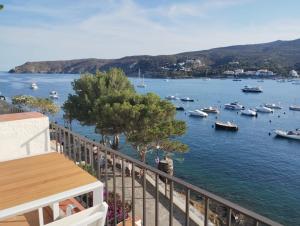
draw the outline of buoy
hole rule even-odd
[[[285,114],[286,114],[286,112],[282,113]]]
[[[270,123],[273,121],[269,120]]]
[[[269,131],[269,136],[271,136],[271,133]]]
[[[214,125],[212,125],[212,128],[214,128]]]
[[[278,115],[278,118],[280,118],[280,115]]]

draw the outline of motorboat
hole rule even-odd
[[[31,85],[31,89],[35,89],[33,90],[38,89],[38,87],[36,83],[32,83]]]
[[[208,114],[200,110],[196,110],[192,111],[189,111],[190,116],[199,117],[207,117],[208,115]]]
[[[231,81],[242,81],[242,79],[234,79]]]
[[[178,100],[179,98],[173,95],[168,95],[170,96],[166,96],[165,99],[170,100]]]
[[[54,99],[58,99],[59,97],[57,92],[55,91],[51,91],[49,95],[50,98]]]
[[[292,105],[288,108],[291,110],[296,111],[300,111],[300,105]]]
[[[188,97],[183,97],[185,98],[181,98],[181,101],[190,102],[194,102],[194,99],[192,99]]]
[[[256,107],[256,112],[267,113],[273,113],[273,109],[263,106],[258,106],[260,107]]]
[[[299,130],[291,131],[275,130],[275,134],[280,137],[282,137],[292,139],[300,140],[300,132]]]
[[[238,130],[238,126],[237,125],[233,123],[228,121],[229,122],[225,122],[217,121],[215,123],[215,129],[222,129],[227,130],[236,131]]]
[[[176,109],[178,111],[184,111],[185,110],[184,107],[180,106],[177,106]]]
[[[263,105],[265,106],[265,107],[273,109],[282,109],[282,107],[273,103],[267,103]]]
[[[242,88],[242,91],[248,93],[259,93],[263,92],[262,88],[260,87],[254,87],[244,86],[244,88]]]
[[[229,103],[224,105],[225,107],[225,109],[232,110],[244,110],[245,108],[245,107],[237,102],[231,102],[233,103]]]
[[[248,116],[257,117],[257,112],[253,110],[249,109],[245,109],[247,110],[242,110],[241,112],[241,116],[242,115]]]
[[[218,115],[219,111],[217,108],[211,106],[206,108],[201,109],[201,111],[208,113],[217,113]]]

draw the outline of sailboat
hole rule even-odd
[[[145,88],[146,86],[146,84],[144,82],[144,74],[142,80],[141,77],[140,68],[138,74],[139,80],[142,82],[138,84],[137,83],[137,87],[141,88]]]

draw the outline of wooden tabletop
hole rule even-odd
[[[98,180],[77,166],[61,154],[57,153],[50,153],[10,161],[0,162],[0,210],[12,207],[50,196],[59,193],[83,186],[97,181]]]

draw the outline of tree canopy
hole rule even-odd
[[[66,114],[71,120],[75,119],[79,121],[84,125],[94,125],[97,132],[104,136],[113,136],[112,148],[118,148],[119,138],[119,134],[124,134],[128,143],[130,143],[140,154],[141,160],[145,161],[146,153],[155,148],[170,152],[176,151],[187,152],[187,146],[173,139],[184,134],[186,130],[186,123],[175,119],[176,111],[174,106],[169,101],[163,100],[158,96],[152,93],[144,95],[136,93],[130,82],[121,69],[112,69],[107,72],[98,72],[94,75],[86,73],[72,83],[75,93],[70,95],[68,99],[63,106]]]
[[[0,4],[0,9],[1,11],[4,7],[4,5],[2,4]]]
[[[54,114],[58,112],[59,111],[59,107],[51,100],[47,98],[42,98],[30,96],[22,95],[18,95],[20,96],[15,96],[12,98],[12,102],[14,105],[18,105],[19,107],[32,109],[40,112],[44,114]]]

